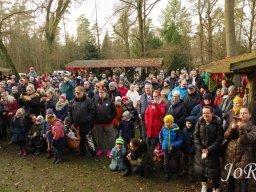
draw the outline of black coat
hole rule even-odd
[[[102,99],[100,98],[96,100],[95,101],[96,111],[95,120],[96,124],[108,124],[112,122],[115,117],[116,113],[116,108],[113,101],[111,99],[105,98],[102,102]]]
[[[93,126],[93,122],[95,115],[95,107],[94,105],[89,98],[86,97],[86,95],[83,95],[83,97],[81,99],[75,98],[71,101],[69,106],[68,113],[69,119],[70,117],[71,124],[75,124],[75,126],[79,126],[80,131],[83,132],[87,133],[91,130]]]
[[[23,103],[26,114],[27,115],[33,114],[37,116],[40,115],[40,108],[41,104],[40,101],[40,97],[38,93],[34,93],[28,96],[32,99],[30,100],[24,100],[23,98],[22,103]]]
[[[172,115],[174,118],[174,123],[176,123],[181,130],[184,126],[184,122],[186,115],[186,110],[184,106],[184,102],[181,100],[179,101],[173,105],[170,102],[168,107],[167,114],[168,114]]]
[[[25,142],[27,129],[25,128],[27,127],[26,124],[26,120],[25,118],[17,117],[14,116],[12,119],[10,124],[10,128],[12,132],[12,142],[16,143],[21,142]]]
[[[186,110],[187,115],[188,114],[190,114],[193,108],[198,104],[199,104],[202,99],[202,97],[200,93],[196,93],[192,94],[189,94],[185,95],[183,99],[184,103],[184,106]]]
[[[221,154],[220,149],[221,149],[221,145],[223,141],[223,129],[221,124],[221,120],[216,116],[213,116],[213,118],[210,124],[208,125],[207,126],[205,121],[201,116],[199,119],[196,125],[194,133],[195,158],[194,167],[194,171],[198,174],[202,176],[211,177],[220,177],[221,175],[221,166],[219,158]],[[202,159],[202,149],[208,149],[209,152],[207,157],[204,159]]]

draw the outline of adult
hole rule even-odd
[[[116,135],[115,130],[113,127],[113,119],[115,118],[116,114],[116,108],[113,101],[109,98],[107,96],[107,92],[106,88],[102,87],[104,88],[99,89],[99,97],[95,102],[96,107],[95,122],[95,129],[97,140],[97,148],[98,146],[97,156],[103,155],[104,151],[104,143],[106,143],[106,148],[107,152],[106,154],[108,157],[110,153],[113,146],[114,146],[115,136]]]
[[[114,102],[115,101],[115,97],[117,96],[121,96],[122,97],[120,92],[118,91],[117,87],[117,83],[115,82],[110,82],[109,85],[109,93],[108,91],[109,99],[110,99]]]
[[[198,73],[196,70],[192,70],[191,73],[191,78],[189,80],[190,83],[194,85],[200,90],[201,87],[205,84],[203,79]]]
[[[146,141],[150,149],[153,151],[157,145],[159,141],[158,136],[159,138],[159,133],[163,125],[163,118],[165,114],[165,103],[162,99],[161,96],[160,91],[156,90],[153,93],[153,98],[150,106],[149,104],[145,112],[145,116],[146,134]]]
[[[163,83],[163,87],[161,91],[161,97],[165,103],[166,102],[168,101],[167,98],[171,90],[170,87],[170,81],[167,79],[165,79]]]
[[[154,75],[151,79],[151,83],[152,83],[153,90],[161,90],[162,87],[161,84],[160,84],[155,76]]]
[[[21,97],[21,102],[24,107],[26,114],[27,118],[29,116],[27,115],[33,114],[37,116],[40,115],[40,97],[39,95],[35,90],[34,86],[29,84],[26,88],[26,90],[27,94],[25,95],[22,94]]]
[[[75,97],[71,102],[69,106],[68,112],[71,125],[72,125],[73,123],[74,127],[78,128],[80,137],[81,135],[80,148],[80,156],[84,156],[86,152],[86,146],[84,145],[87,145],[89,150],[93,157],[95,157],[96,153],[96,152],[92,137],[92,133],[91,131],[93,127],[93,121],[95,114],[95,107],[93,103],[91,101],[84,93],[84,88],[81,86],[79,86],[75,88]]]
[[[184,106],[186,110],[186,113],[189,114],[190,114],[193,108],[198,104],[199,104],[202,99],[202,98],[201,94],[197,92],[196,87],[195,85],[191,84],[189,84],[188,87],[188,94],[184,96]]]
[[[149,104],[150,106],[152,99],[152,84],[146,83],[145,86],[145,92],[141,95],[140,99],[140,103],[138,111],[139,115],[139,117],[141,120],[141,137],[144,142],[146,139],[146,133],[145,116],[145,112]]]
[[[84,81],[83,86],[85,90],[85,94],[88,96],[89,94],[93,92],[93,88],[90,82],[88,81]]]
[[[59,96],[58,100],[55,105],[54,110],[54,112],[57,118],[63,121],[64,121],[64,119],[68,116],[68,112],[69,104],[68,99],[67,101],[66,96],[67,95],[63,94]]]
[[[169,77],[170,84],[170,88],[171,90],[175,88],[177,84],[178,80],[177,76],[175,72],[176,71],[171,71],[170,78]]]
[[[228,192],[235,192],[236,186],[236,181],[240,179],[240,192],[248,192],[248,175],[245,173],[250,174],[251,167],[246,165],[253,163],[252,158],[253,144],[256,144],[256,129],[255,125],[251,122],[251,115],[248,108],[241,108],[239,114],[239,118],[232,121],[228,129],[224,134],[224,139],[228,142],[226,150],[223,161],[225,166],[225,170],[227,174],[228,184]],[[236,171],[240,169],[242,171]]]
[[[221,89],[219,93],[218,92],[217,94],[218,90],[217,88],[216,95],[216,96],[214,100],[214,104],[218,106],[220,106],[222,102],[222,100],[226,98],[228,93],[228,88],[225,87],[221,88]]]
[[[165,114],[169,114],[173,116],[174,118],[174,123],[176,123],[180,129],[181,130],[183,129],[184,125],[184,121],[187,114],[186,115],[186,110],[184,106],[184,102],[180,99],[180,92],[178,91],[173,91],[173,95],[172,98],[167,105],[167,113]]]
[[[202,117],[200,117],[195,128],[194,135],[195,155],[194,170],[201,178],[202,185],[201,192],[207,192],[207,180],[212,177],[213,185],[213,192],[220,192],[219,186],[220,188],[221,168],[221,164],[219,159],[220,153],[221,145],[223,141],[223,129],[221,124],[221,120],[216,116],[214,114],[213,108],[209,106],[204,106],[202,110]]]
[[[172,98],[174,90],[175,91],[179,91],[180,93],[180,99],[183,99],[186,94],[188,93],[187,86],[187,82],[185,79],[181,81],[179,86],[176,87],[169,93],[168,98],[169,102]]]
[[[228,95],[224,100],[223,98],[222,102],[220,106],[221,111],[222,109],[222,116],[224,120],[224,124],[227,119],[230,111],[233,107],[233,99],[235,98],[236,94],[236,87],[233,85],[231,85],[228,89]]]
[[[223,124],[224,131],[226,131],[230,125],[230,124],[233,120],[234,115],[235,116],[238,116],[239,114],[240,109],[243,107],[243,99],[238,96],[235,96],[234,100],[233,98],[233,108],[231,109],[227,119],[224,125]]]
[[[61,84],[60,89],[60,94],[61,94],[65,93],[66,95],[67,100],[70,101],[74,98],[74,92],[73,94],[75,86],[72,82],[68,77],[64,77],[63,83]]]
[[[202,110],[204,106],[208,106],[212,107],[213,110],[215,115],[219,117],[220,118],[222,118],[222,112],[219,107],[213,104],[213,97],[211,93],[208,93],[203,96],[203,101],[197,105],[193,108],[190,114],[190,116],[193,116],[197,118],[195,119],[200,119],[198,118],[202,116]]]

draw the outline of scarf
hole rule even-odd
[[[57,102],[55,107],[56,109],[56,111],[61,111],[63,108],[64,107],[68,104],[68,101],[66,100],[63,102],[59,101]]]

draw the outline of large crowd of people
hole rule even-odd
[[[38,75],[32,66],[27,76],[19,79],[13,75],[6,76],[0,83],[1,102],[0,107],[0,141],[8,140],[10,144],[18,144],[20,156],[37,155],[47,152],[47,158],[54,157],[53,163],[57,164],[63,161],[63,149],[67,147],[66,135],[74,137],[80,135],[79,156],[86,156],[86,149],[97,162],[105,156],[111,159],[110,170],[115,171],[123,171],[123,177],[136,173],[144,177],[150,177],[154,170],[154,164],[160,163],[163,169],[164,177],[167,181],[174,175],[182,177],[187,176],[189,182],[193,182],[197,174],[202,184],[201,192],[207,192],[207,181],[212,178],[213,192],[219,192],[222,174],[227,174],[228,192],[235,192],[237,179],[240,183],[240,191],[248,192],[248,165],[254,161],[252,157],[255,149],[256,137],[256,128],[248,107],[248,94],[243,87],[237,87],[224,77],[212,92],[208,87],[208,78],[203,78],[196,69],[189,71],[185,69],[173,71],[168,75],[162,71],[158,74],[149,74],[144,79],[136,72],[129,82],[125,73],[110,75],[93,73],[85,70],[67,75]],[[230,170],[226,166],[230,164]]]

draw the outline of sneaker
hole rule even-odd
[[[98,156],[102,155],[104,152],[103,150],[98,150],[96,154]]]
[[[109,157],[111,152],[111,150],[108,150],[106,154],[107,157]]]

